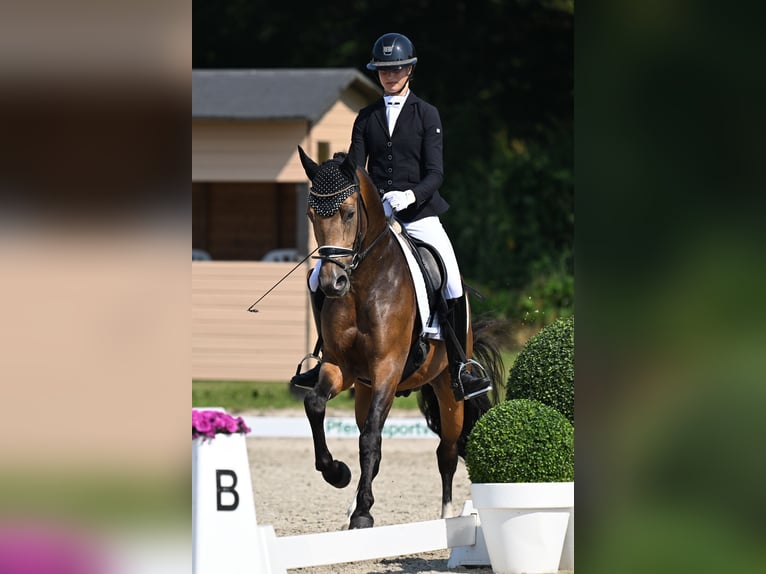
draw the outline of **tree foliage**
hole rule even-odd
[[[261,0],[193,0],[194,25],[193,67],[198,68],[280,68],[353,67],[364,71],[374,39],[386,32],[399,31],[414,41],[419,59],[412,84],[413,90],[439,108],[444,126],[445,156],[445,182],[441,191],[452,208],[443,218],[467,281],[481,286],[492,295],[496,313],[520,317],[530,306],[544,309],[544,324],[571,309],[573,294],[573,258],[574,212],[572,132],[573,126],[573,1],[567,0],[394,0],[384,3],[357,0],[347,3],[278,3]]]

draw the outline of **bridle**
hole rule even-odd
[[[360,251],[364,237],[360,216],[357,220],[357,228],[354,243],[352,248],[333,246],[320,246],[317,251],[320,254],[311,258],[315,259],[319,259],[323,262],[329,262],[337,265],[342,268],[345,273],[350,276],[351,272],[356,269],[361,262],[373,248],[388,231],[388,225],[381,232],[365,249]],[[361,197],[358,183],[355,183],[330,194],[319,194],[310,189],[310,193],[318,197],[332,197],[345,192],[353,188],[351,195],[356,194],[357,210],[358,214],[360,202],[365,215],[365,221],[369,222],[369,218],[366,206]],[[351,261],[348,265],[339,260],[347,257],[351,257]]]

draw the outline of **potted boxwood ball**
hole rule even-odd
[[[555,408],[574,425],[574,316],[566,318],[561,318],[544,327],[540,332],[527,341],[516,358],[510,371],[506,387],[506,399],[534,399]]]
[[[574,432],[572,424],[554,408],[532,399],[515,399],[502,402],[491,409],[477,422],[468,439],[465,460],[470,480],[473,505],[478,511],[493,571],[499,574],[558,572],[574,499]]]

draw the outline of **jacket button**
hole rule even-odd
[[[388,182],[387,183],[390,185],[394,182],[390,179],[386,181]]]
[[[390,141],[388,141],[387,144],[388,147],[391,147],[392,146],[392,142]]]
[[[392,173],[392,169],[390,166],[388,169],[387,167],[387,172],[390,173]]]
[[[393,157],[390,153],[387,157],[387,159],[392,160]]]

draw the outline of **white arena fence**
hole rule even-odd
[[[448,565],[489,565],[489,559],[477,515],[468,501],[459,517],[366,529],[277,537],[272,526],[257,524],[249,463],[244,434],[218,435],[212,440],[194,439],[192,449],[192,574],[287,574],[287,569],[299,568],[414,554],[443,549],[454,549]],[[245,418],[252,435],[259,436],[259,426],[254,419]],[[408,434],[400,428],[394,436]]]

